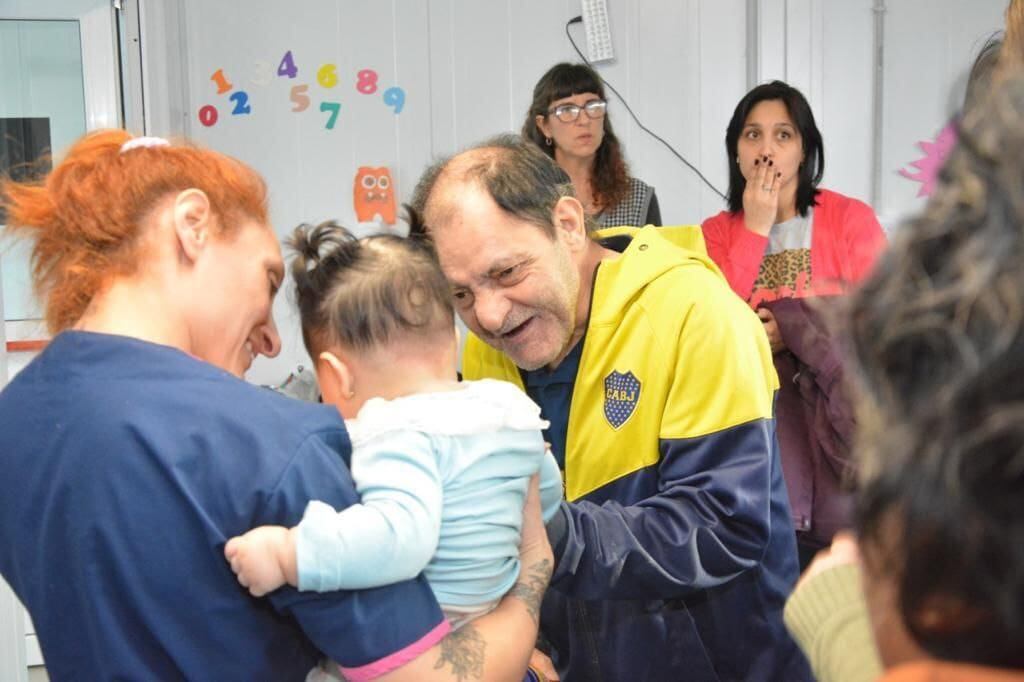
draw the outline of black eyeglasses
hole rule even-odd
[[[599,99],[587,101],[582,107],[575,104],[563,104],[548,110],[549,115],[553,114],[559,120],[565,123],[570,123],[576,121],[579,117],[581,111],[585,111],[587,115],[590,119],[599,119],[605,116],[607,106],[607,102]]]

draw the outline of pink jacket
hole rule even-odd
[[[812,285],[805,289],[798,285],[796,292],[752,291],[768,244],[768,238],[745,229],[743,211],[732,213],[725,211],[704,221],[702,228],[709,256],[723,272],[733,290],[756,309],[761,302],[782,298],[842,294],[850,284],[856,284],[866,278],[886,242],[884,233],[871,207],[861,201],[827,190],[820,190],[814,209],[811,252]]]

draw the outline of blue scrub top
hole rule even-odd
[[[323,652],[340,662],[354,679],[418,654],[443,637],[448,628],[429,587],[422,578],[374,590],[317,594],[282,588],[265,599],[254,599],[238,584],[222,552],[227,539],[260,524],[296,525],[310,499],[320,499],[340,509],[358,500],[346,464],[351,445],[335,408],[300,402],[251,385],[175,349],[123,337],[65,331],[0,394],[0,538],[0,571],[32,614],[51,679],[302,679]]]

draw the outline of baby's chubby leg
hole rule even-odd
[[[249,531],[243,535],[231,538],[225,546],[225,555],[237,577],[239,583],[248,588],[253,596],[260,597],[286,584],[298,586],[295,531],[281,526],[261,526]]]

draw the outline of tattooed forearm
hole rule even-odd
[[[439,670],[449,665],[455,678],[461,682],[465,680],[482,680],[485,657],[486,642],[471,623],[452,632],[441,641],[441,655],[434,668]]]
[[[552,572],[552,561],[545,559],[522,570],[519,580],[508,593],[511,596],[521,599],[525,604],[529,614],[535,622],[539,622],[539,613],[541,602]]]

